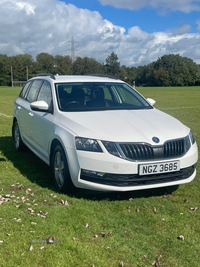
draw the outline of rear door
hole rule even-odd
[[[31,129],[31,125],[32,121],[31,119],[33,114],[31,112],[30,103],[34,101],[37,95],[37,93],[42,84],[42,80],[35,80],[32,82],[30,82],[25,85],[24,89],[20,95],[20,96],[16,104],[17,104],[18,116],[17,116],[19,121],[21,134],[23,139],[24,139],[27,144],[30,144]],[[27,85],[27,89],[26,87]]]
[[[31,82],[27,82],[25,86],[23,88],[18,98],[16,99],[15,104],[16,108],[15,112],[18,122],[20,130],[20,132],[22,139],[26,138],[27,133],[26,130],[25,120],[26,114],[25,110],[27,109],[29,104],[27,102],[25,99],[26,96],[31,84]]]

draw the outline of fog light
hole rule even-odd
[[[93,171],[87,170],[81,170],[81,174],[94,177],[103,177],[105,173]]]

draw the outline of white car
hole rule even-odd
[[[13,121],[12,131],[16,150],[21,150],[25,145],[47,164],[51,166],[57,189],[62,192],[69,192],[75,188],[83,188],[106,191],[125,191],[172,186],[187,183],[193,180],[196,174],[196,165],[198,158],[198,152],[197,145],[189,128],[176,119],[154,108],[155,101],[151,99],[146,99],[130,86],[124,82],[113,77],[101,75],[75,76],[63,76],[48,74],[40,74],[31,79],[26,83],[14,104]]]

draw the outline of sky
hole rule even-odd
[[[178,54],[184,57],[188,57],[198,64],[200,64],[200,0],[0,0],[0,54],[6,54],[10,56],[21,54],[31,54],[35,60],[37,54],[44,52],[54,55],[73,55],[82,57],[90,57],[94,58],[101,63],[105,63],[108,56],[113,52],[116,54],[121,65],[132,66],[143,66],[155,61],[160,57],[167,54]]]

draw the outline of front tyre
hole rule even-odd
[[[55,184],[56,188],[61,192],[66,193],[72,192],[75,188],[71,180],[68,165],[65,154],[63,148],[59,145],[57,145],[54,150],[52,160],[52,168]]]
[[[17,120],[14,122],[13,129],[13,136],[15,145],[15,149],[18,151],[22,151],[24,148],[24,144],[21,138],[19,127]]]

